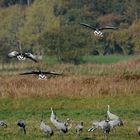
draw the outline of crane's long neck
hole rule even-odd
[[[108,110],[110,113],[110,106],[108,104]]]
[[[51,109],[51,114],[54,114],[52,107]]]
[[[55,118],[56,117],[54,112],[52,108],[51,109],[51,116],[54,120]]]

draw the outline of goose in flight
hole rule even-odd
[[[8,54],[9,59],[10,58],[14,58],[15,57],[19,60],[25,60],[26,58],[30,59],[35,62],[39,62],[35,59],[37,58],[32,54],[28,52],[26,53],[21,53],[16,51],[12,51],[12,52]]]
[[[36,58],[37,57],[32,54],[33,53],[27,52],[22,52],[21,45],[20,41],[18,46],[19,50],[20,51],[13,51],[8,54],[8,57],[11,58],[17,58],[19,60],[25,60],[27,58],[35,62],[38,62]]]
[[[62,75],[62,73],[60,73],[52,71],[42,71],[38,70],[40,71],[34,71],[22,73],[19,75],[38,75],[39,77],[39,79],[46,79],[47,78],[46,75]]]
[[[87,27],[93,30],[94,30],[94,35],[96,36],[103,37],[103,33],[102,30],[111,29],[117,29],[117,27],[111,27],[109,26],[96,28],[88,24],[84,23],[80,23],[80,25]]]

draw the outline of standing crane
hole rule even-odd
[[[123,121],[119,118],[120,119],[110,120],[109,123],[111,127],[114,131],[115,132],[117,126],[123,126]]]
[[[43,111],[42,113],[41,121],[40,125],[40,129],[46,134],[50,136],[54,135],[53,134],[53,132],[52,128],[43,121]]]
[[[51,107],[51,114],[50,119],[53,125],[59,130],[63,140],[63,134],[68,132],[68,128],[67,123],[59,120],[56,114]]]
[[[113,120],[118,119],[120,118],[116,115],[110,112],[110,105],[108,105],[107,115],[109,120]]]
[[[93,122],[93,126],[92,127],[88,129],[88,132],[96,130],[98,128],[102,129],[103,130],[104,138],[107,139],[108,139],[108,135],[110,131],[111,125],[110,127],[109,120],[102,120],[104,121],[99,121]]]
[[[26,133],[26,127],[25,129],[26,125],[25,120],[18,120],[17,124],[19,127],[23,129],[24,133],[25,135]]]
[[[80,132],[84,131],[83,130],[84,124],[82,121],[80,123],[76,125],[75,129],[77,133],[78,136],[80,136]]]

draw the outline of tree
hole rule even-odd
[[[139,12],[140,14],[140,1],[138,0],[131,0],[128,5],[126,9],[124,15],[125,13],[125,18],[128,23],[131,24],[133,21],[138,20],[139,16],[140,18]]]
[[[28,8],[26,17],[26,21],[23,28],[22,27],[19,33],[20,39],[26,46],[36,46],[36,50],[40,50],[40,44],[38,42],[38,38],[45,32],[50,30],[59,28],[59,18],[54,16],[54,8],[55,0],[38,0],[40,1],[36,1],[31,5],[32,6]]]
[[[13,6],[9,8],[0,9],[0,20],[3,22],[0,22],[0,26],[1,30],[0,35],[0,43],[2,51],[0,51],[1,55],[0,55],[3,59],[3,61],[6,57],[8,52],[15,47],[18,47],[16,46],[17,40],[17,33],[19,29],[22,25],[23,21],[22,22],[22,17],[20,9],[18,6]]]
[[[55,29],[53,32],[51,31],[46,32],[40,39],[40,44],[42,44],[46,50],[46,53],[49,55],[56,55],[59,61],[65,63],[65,62],[77,64],[81,62],[82,61],[81,57],[85,55],[90,53],[91,51],[92,45],[91,41],[92,43],[91,36],[90,38],[89,34],[85,33],[83,29],[79,29],[81,28],[78,26],[72,26],[74,27],[69,26],[65,26],[56,31]]]

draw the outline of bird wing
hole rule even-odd
[[[88,24],[82,23],[80,23],[80,25],[90,28],[94,30],[95,30],[97,29],[92,26]]]
[[[30,53],[24,53],[24,56],[34,61],[34,62],[38,62],[36,58],[37,57]]]
[[[119,116],[118,116],[114,114],[109,111],[107,111],[107,113],[109,120],[119,119]]]
[[[105,26],[107,27],[102,27],[98,28],[99,30],[112,29],[119,29],[117,27],[113,27]]]
[[[13,51],[9,53],[8,56],[8,57],[12,58],[10,57],[15,57],[20,53],[16,51]]]
[[[96,126],[94,127],[92,127],[88,129],[88,132],[96,130],[98,127]]]
[[[21,73],[20,75],[27,75],[34,74],[38,74],[36,75],[40,74],[40,72],[32,71],[30,72]]]
[[[45,74],[58,75],[62,75],[62,73],[60,73],[52,71],[48,71],[46,72],[40,72],[44,74]]]

